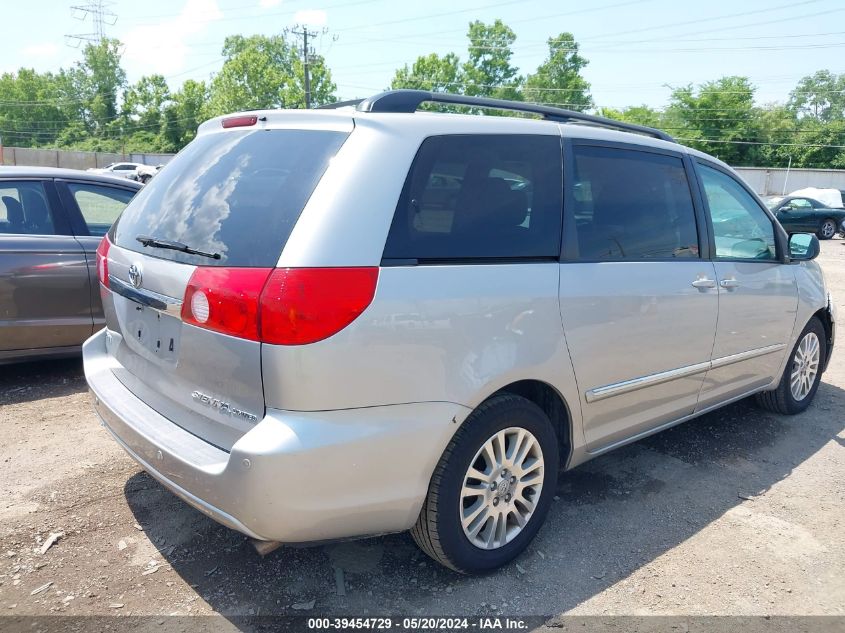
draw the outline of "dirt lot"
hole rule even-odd
[[[845,351],[845,336],[840,333],[839,348],[810,411],[793,418],[766,414],[743,402],[609,454],[562,476],[548,523],[528,551],[515,563],[487,577],[462,577],[437,566],[420,553],[406,534],[308,549],[281,549],[261,560],[242,536],[216,524],[179,501],[138,468],[105,433],[91,409],[79,360],[0,367],[0,614],[224,614],[229,616],[278,613],[337,614],[543,615],[558,614],[845,614]],[[845,244],[839,240],[823,243],[822,264],[845,316]],[[64,534],[43,555],[39,551],[52,532]]]

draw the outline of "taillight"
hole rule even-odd
[[[352,323],[371,303],[375,293],[379,271],[378,267],[358,267],[354,268],[287,268],[273,270],[261,296],[261,341],[268,343],[286,345],[298,345],[316,342],[334,335]]]
[[[253,340],[259,340],[259,302],[261,291],[273,269],[265,268],[244,268],[198,267],[191,276],[185,294],[181,313],[183,321],[211,330],[237,337]]]
[[[352,323],[371,303],[375,293],[379,269],[375,267],[343,268],[287,268],[283,269],[198,267],[189,281],[182,306],[182,318],[187,323],[233,336],[279,345],[298,345],[316,342],[332,336]]]
[[[109,288],[108,259],[109,248],[111,244],[107,236],[104,236],[98,246],[96,253],[96,263],[99,282],[107,288]]]

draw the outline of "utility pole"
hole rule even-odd
[[[311,84],[310,67],[312,58],[315,54],[313,47],[309,47],[309,38],[315,38],[320,33],[316,31],[310,31],[306,25],[296,25],[290,29],[289,33],[302,38],[302,59],[304,75],[304,83],[305,109],[311,108],[312,97],[311,92]],[[327,33],[327,29],[323,29],[322,34]]]
[[[117,20],[117,15],[109,8],[115,3],[111,0],[89,0],[86,4],[71,5],[71,15],[76,19],[84,21],[90,16],[93,24],[94,32],[66,35],[69,44],[77,49],[83,42],[98,43],[105,39],[105,26],[114,26]]]
[[[310,55],[308,47],[308,37],[309,33],[307,28],[303,27],[302,36],[303,34],[303,59],[304,77],[305,99],[305,105],[306,109],[310,109],[311,105],[310,70],[309,67],[309,59]]]

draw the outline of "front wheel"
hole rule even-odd
[[[481,405],[471,414],[456,433],[435,469],[421,513],[411,533],[418,546],[433,559],[454,570],[463,573],[477,573],[492,570],[510,561],[523,551],[537,533],[547,514],[557,479],[559,459],[557,437],[547,416],[536,404],[520,396],[504,394],[492,398]]]
[[[837,229],[837,225],[835,220],[831,219],[827,219],[822,222],[818,232],[818,236],[820,239],[827,240],[832,238],[836,235]]]
[[[811,403],[819,386],[822,368],[827,354],[825,329],[818,317],[812,317],[802,332],[792,352],[779,384],[775,390],[757,394],[757,402],[764,408],[774,412],[789,415],[803,412]]]

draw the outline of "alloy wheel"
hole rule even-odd
[[[820,342],[815,332],[808,332],[800,342],[793,357],[792,370],[790,377],[790,388],[793,398],[797,401],[801,401],[809,395],[818,373],[820,360]]]
[[[826,239],[830,239],[835,235],[836,231],[836,226],[834,222],[830,220],[826,220],[822,226],[821,231],[822,237]]]
[[[543,456],[539,441],[530,431],[519,427],[511,427],[499,431],[487,440],[477,452],[465,475],[459,503],[460,520],[466,537],[475,547],[490,550],[502,547],[514,539],[526,526],[534,513],[540,498],[545,472]]]

